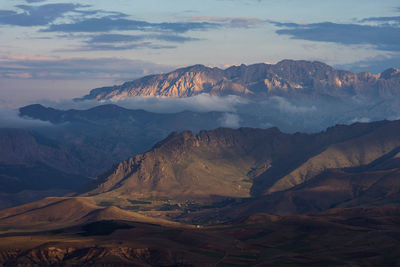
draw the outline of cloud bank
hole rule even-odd
[[[365,72],[380,73],[387,69],[392,68],[390,67],[400,68],[400,53],[391,53],[391,54],[372,57],[359,61],[348,64],[337,65],[333,66],[338,69],[343,69],[350,70],[357,73],[361,72]]]
[[[50,57],[5,57],[0,59],[0,78],[35,79],[66,79],[70,80],[89,79],[112,79],[121,81],[136,78],[150,74],[157,73],[162,73],[173,69],[173,67],[140,60],[133,60],[118,58],[72,58]]]
[[[279,29],[275,32],[280,35],[287,35],[294,39],[298,39],[311,41],[336,43],[346,45],[373,45],[377,50],[394,51],[400,51],[400,17],[382,17],[380,18],[373,18],[365,19],[360,22],[381,22],[377,24],[341,24],[330,22],[312,23],[308,24],[284,23],[273,21],[269,21]],[[393,20],[397,22],[393,24],[386,23]]]
[[[227,17],[205,16],[194,16],[190,18],[194,21],[203,21],[201,22],[207,21],[209,22],[221,24],[221,26],[229,27],[234,28],[248,28],[256,26],[264,23],[267,21],[252,17]]]
[[[0,10],[0,24],[6,25],[23,26],[27,27],[38,26],[44,26],[54,22],[56,19],[64,17],[68,13],[78,13],[84,15],[93,15],[96,11],[82,10],[82,8],[90,7],[86,5],[66,3],[61,3],[59,4],[47,4],[38,6],[32,5],[18,5],[14,6],[18,9],[18,11],[8,10]]]
[[[222,127],[235,128],[239,128],[240,126],[241,121],[239,115],[234,113],[224,113],[223,117],[221,117],[219,121],[220,121]]]
[[[281,112],[292,113],[306,113],[313,112],[317,110],[316,106],[314,105],[307,106],[303,104],[301,105],[297,105],[292,103],[287,99],[283,97],[276,96],[272,96],[274,97],[270,97],[266,102],[265,100],[265,105],[271,105],[277,107]]]
[[[154,31],[152,32],[168,31],[178,33],[183,33],[195,30],[204,30],[218,27],[218,24],[206,22],[169,22],[153,23],[145,21],[135,20],[112,16],[106,16],[99,18],[90,18],[71,23],[53,24],[42,30],[42,32],[56,32],[73,33],[92,32],[90,33],[99,32],[124,31],[141,31],[145,32]]]
[[[43,33],[49,33],[50,37],[42,37],[40,38],[55,39],[63,38],[63,36],[54,36],[54,32],[64,34],[64,37],[83,41],[81,47],[58,50],[63,52],[70,51],[70,52],[99,50],[103,51],[118,50],[134,50],[143,48],[154,49],[167,49],[176,48],[176,45],[168,45],[164,43],[181,43],[198,40],[199,39],[188,36],[183,36],[182,34],[193,31],[204,31],[220,27],[220,23],[205,21],[191,21],[153,22],[133,19],[127,14],[121,12],[117,12],[95,9],[90,5],[66,3],[55,3],[35,5],[31,3],[38,3],[43,1],[37,0],[28,0],[26,5],[15,5],[13,10],[0,9],[0,25],[4,25],[26,27],[40,27],[37,31]],[[121,31],[133,32],[131,31],[146,33],[141,35],[124,35],[120,34]],[[92,34],[85,37],[81,35],[75,35],[83,33]]]
[[[128,109],[142,109],[150,112],[161,113],[174,113],[184,111],[206,112],[210,111],[229,112],[236,112],[237,106],[249,103],[247,99],[232,95],[223,97],[206,94],[201,94],[196,96],[185,98],[173,98],[151,97],[134,97],[116,101],[109,100],[100,102],[96,100],[75,101],[67,100],[57,102],[49,101],[42,101],[41,104],[59,109],[86,109],[104,104],[115,104]]]
[[[50,126],[53,125],[49,122],[20,117],[19,115],[19,111],[15,109],[3,108],[5,109],[0,109],[0,128],[26,128],[37,127]]]

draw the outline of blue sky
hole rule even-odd
[[[337,0],[333,1],[313,0],[151,0],[144,1],[108,0],[54,1],[50,0],[2,0],[0,4],[0,106],[16,106],[44,99],[70,98],[80,96],[95,87],[119,83],[151,73],[164,72],[178,67],[196,64],[224,67],[234,64],[268,62],[274,63],[283,59],[301,59],[322,61],[339,68],[360,71],[380,72],[389,67],[400,67],[400,2],[392,0],[379,1],[373,0]]]

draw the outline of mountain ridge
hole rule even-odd
[[[268,195],[293,189],[331,170],[342,169],[346,172],[348,168],[367,166],[380,161],[383,168],[388,170],[392,167],[399,168],[397,161],[392,161],[394,151],[400,149],[400,142],[396,136],[400,131],[400,121],[384,121],[372,123],[358,123],[348,126],[338,125],[318,134],[287,134],[280,132],[278,128],[263,129],[241,128],[236,130],[224,128],[208,131],[201,131],[196,135],[189,131],[171,133],[167,138],[154,145],[152,149],[121,162],[108,172],[101,176],[85,189],[81,196],[94,196],[121,197],[135,199],[152,197],[174,199],[195,199],[222,197],[231,197],[242,198]]]
[[[400,120],[333,126],[320,133],[283,133],[278,128],[262,129],[251,128],[204,130],[196,134],[190,131],[174,132],[148,150],[116,165],[78,194],[61,197],[52,197],[0,211],[0,262],[6,265],[139,265],[184,265],[192,262],[201,266],[224,264],[261,265],[289,263],[296,265],[346,265],[351,264],[396,265],[398,259],[400,211],[399,207],[400,193]]]
[[[394,94],[398,95],[397,87],[400,83],[399,70],[394,68],[388,69],[379,74],[364,72],[358,73],[342,70],[337,70],[326,64],[318,61],[292,60],[283,60],[275,64],[269,64],[261,63],[249,65],[232,66],[226,69],[210,68],[200,64],[182,68],[165,74],[150,75],[116,86],[98,88],[91,90],[89,94],[77,100],[87,100],[91,99],[102,100],[119,100],[135,96],[185,98],[205,93],[218,96],[233,95],[252,97],[285,96],[300,96],[311,94],[322,97],[331,97],[340,98],[346,96],[372,96],[389,97]]]

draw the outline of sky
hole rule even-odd
[[[58,100],[83,96],[96,87],[118,84],[149,74],[167,72],[179,67],[197,64],[223,68],[233,65],[258,63],[262,62],[275,63],[284,59],[318,60],[339,68],[357,72],[366,71],[377,73],[391,67],[400,68],[400,2],[396,0],[377,1],[373,0],[204,0],[149,0],[143,1],[121,0],[86,0],[74,1],[32,0],[0,0],[0,107],[12,108],[45,100]]]

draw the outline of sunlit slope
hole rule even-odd
[[[68,227],[96,221],[107,220],[123,220],[136,222],[151,223],[163,225],[176,225],[178,224],[160,219],[151,218],[131,211],[122,210],[117,207],[106,207],[98,206],[92,199],[72,197],[74,198],[47,198],[39,201],[0,211],[0,227],[3,231],[14,230],[36,231],[41,230],[55,229],[63,227]]]
[[[270,149],[265,149],[257,144],[266,136],[284,135],[276,129],[264,130],[241,129],[243,130],[220,129],[215,131],[203,131],[197,136],[190,132],[179,134],[174,133],[165,140],[156,145],[153,149],[121,163],[107,175],[97,180],[85,195],[106,194],[118,196],[122,195],[136,198],[153,196],[160,197],[178,198],[209,197],[213,195],[243,197],[250,196],[251,182],[250,178],[252,170],[255,173],[267,168],[273,154]],[[272,145],[264,143],[264,147]]]

